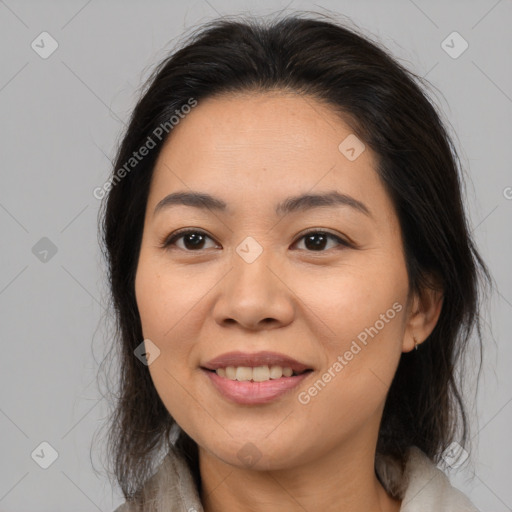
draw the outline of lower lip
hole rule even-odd
[[[297,387],[306,377],[310,375],[311,371],[296,376],[288,377],[283,377],[262,382],[244,381],[237,381],[221,377],[214,372],[202,369],[206,374],[219,392],[226,398],[238,404],[263,404],[271,402]]]

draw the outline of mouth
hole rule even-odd
[[[220,356],[204,364],[200,367],[220,394],[232,402],[249,405],[264,404],[275,400],[298,386],[309,374],[313,372],[314,368],[285,355],[272,352],[261,352],[253,354],[238,352],[231,352]]]

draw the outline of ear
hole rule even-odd
[[[402,352],[409,352],[415,348],[415,338],[418,345],[424,342],[435,328],[441,312],[444,294],[441,286],[436,282],[432,282],[432,286],[422,288],[420,292],[413,294],[407,314],[406,324],[402,346]]]

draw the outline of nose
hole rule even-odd
[[[246,261],[234,251],[232,268],[219,284],[219,295],[213,311],[216,322],[224,327],[237,324],[247,330],[272,329],[285,326],[291,323],[295,312],[294,295],[287,282],[286,273],[274,262],[267,256],[269,251],[265,251],[254,261],[250,263]]]

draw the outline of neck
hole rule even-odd
[[[199,459],[202,488],[201,499],[205,512],[238,512],[242,511],[261,512],[280,512],[284,509],[289,512],[320,511],[325,512],[345,510],[352,512],[399,512],[401,502],[389,496],[377,478],[374,469],[375,450],[362,446],[354,446],[355,443],[343,450],[332,450],[316,460],[284,469],[256,470],[236,467],[226,463],[200,448]]]

